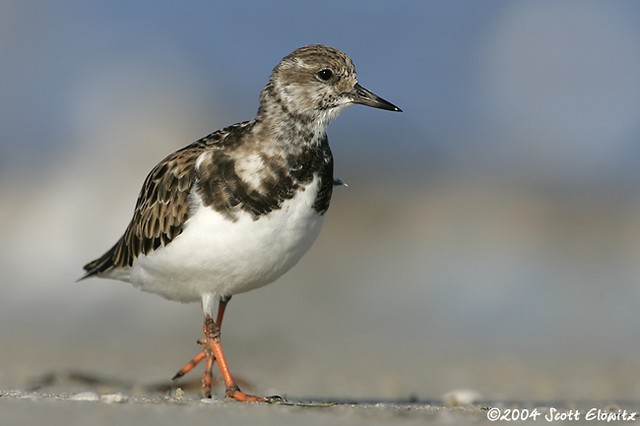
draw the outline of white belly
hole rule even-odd
[[[235,222],[207,207],[202,207],[198,197],[193,216],[188,219],[182,233],[167,245],[159,248],[148,255],[139,257],[131,268],[111,277],[129,282],[145,291],[155,293],[172,300],[189,301],[199,301],[204,293],[210,293],[216,296],[236,294],[254,289],[272,282],[293,267],[311,246],[317,237],[325,219],[313,209],[320,180],[316,177],[304,190],[299,192],[291,199],[284,202],[281,208],[255,220],[248,214],[241,213]]]

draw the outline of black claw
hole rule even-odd
[[[265,398],[265,402],[268,403],[287,403],[287,401],[285,397],[278,395],[273,395],[271,396],[266,396]]]

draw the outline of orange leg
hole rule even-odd
[[[206,356],[206,351],[202,350],[179,370],[172,378],[171,380],[174,381],[180,378],[195,368]],[[197,342],[200,343],[200,341]]]
[[[245,393],[238,386],[231,375],[222,348],[220,341],[220,330],[211,317],[205,315],[205,334],[209,350],[213,353],[213,358],[218,361],[218,365],[226,388],[226,396],[238,401],[247,402],[267,402],[266,398]]]
[[[212,398],[213,369],[215,358],[209,349],[205,348],[204,352],[206,353],[205,370],[203,374],[202,382],[202,386],[203,392],[206,398]]]
[[[208,348],[206,346],[206,339],[199,339],[197,343],[206,347],[202,350],[188,362],[173,376],[171,380],[174,381],[182,377],[196,367],[200,362],[206,358],[205,371],[203,377],[203,389],[206,397],[211,397],[212,377],[212,370],[215,362],[215,358]],[[220,298],[216,321],[219,330],[222,323],[226,306],[231,298],[231,296]],[[202,329],[206,337],[207,334],[206,321]],[[210,352],[210,355],[206,353]]]
[[[198,344],[204,345],[204,348],[175,374],[172,380],[178,379],[194,369],[202,360],[206,359],[204,372],[202,381],[203,385],[203,392],[206,398],[212,398],[213,367],[217,359],[222,378],[225,384],[227,397],[244,402],[267,402],[279,400],[279,398],[266,398],[245,393],[241,391],[231,375],[225,358],[222,349],[220,341],[220,328],[223,319],[226,306],[231,297],[229,296],[220,299],[215,323],[209,315],[205,315],[203,330],[206,339],[198,339]]]

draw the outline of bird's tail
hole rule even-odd
[[[86,264],[83,268],[86,273],[76,281],[80,281],[82,280],[99,274],[108,271],[114,267],[114,263],[113,256],[117,246],[116,244],[102,256]]]

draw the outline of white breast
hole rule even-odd
[[[139,257],[125,274],[114,278],[130,282],[143,290],[161,295],[169,299],[184,301],[200,301],[202,294],[229,295],[244,292],[267,284],[275,280],[295,265],[316,239],[325,219],[312,208],[319,188],[320,179],[316,176],[313,181],[291,199],[284,202],[281,208],[254,220],[250,214],[238,213],[238,220],[233,221],[210,208],[202,205],[200,197],[193,193],[194,213],[186,222],[183,232],[166,246],[159,248],[148,255]]]

